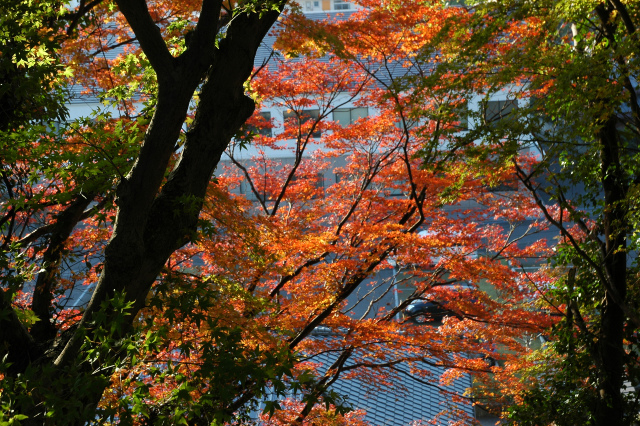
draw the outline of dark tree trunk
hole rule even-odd
[[[22,406],[22,412],[30,416],[22,425],[50,424],[45,415],[47,395],[58,393],[73,402],[71,411],[64,418],[66,424],[82,424],[95,417],[95,409],[108,382],[115,360],[123,356],[119,347],[131,331],[137,314],[144,306],[147,295],[170,255],[192,238],[211,176],[231,138],[254,111],[254,102],[244,94],[244,84],[251,74],[258,46],[279,15],[287,0],[265,5],[266,12],[239,13],[226,28],[226,36],[217,43],[222,0],[204,0],[198,23],[185,52],[178,57],[172,57],[143,0],[117,1],[157,75],[159,87],[157,105],[139,154],[129,174],[120,182],[117,192],[117,213],[113,234],[105,250],[104,267],[91,300],[78,327],[61,335],[42,350],[39,341],[50,340],[54,335],[44,322],[32,329],[38,338],[34,339],[20,323],[8,300],[0,299],[1,309],[11,314],[0,318],[0,334],[8,359],[14,362],[11,372],[13,377],[35,367],[40,369],[37,388],[29,397],[33,401]],[[193,95],[200,88],[196,117],[189,130],[180,160],[163,183]],[[51,299],[49,292],[51,274],[47,273],[37,284],[46,291],[34,303],[34,309],[47,322]],[[70,222],[61,224],[60,237],[51,249],[50,260],[59,260],[59,250],[73,228]],[[77,221],[88,201],[83,200],[68,213]],[[120,298],[119,306],[131,305],[125,312],[111,301]],[[87,356],[86,350],[99,350],[99,355]],[[112,342],[105,348],[99,341]]]
[[[622,306],[625,302],[627,285],[626,244],[626,233],[627,235],[625,200],[627,191],[626,182],[620,161],[620,141],[616,126],[616,120],[613,116],[604,125],[599,134],[599,141],[601,145],[602,185],[604,192],[604,214],[603,221],[605,236],[604,270],[605,274],[605,298],[601,312],[600,334],[596,346],[597,365],[599,370],[598,403],[595,411],[596,421],[599,426],[623,425],[624,421],[624,404],[622,395],[624,358],[623,336],[625,317]]]

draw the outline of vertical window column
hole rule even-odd
[[[339,124],[344,127],[354,123],[357,119],[367,117],[368,115],[368,107],[362,107],[360,108],[339,108],[333,111],[333,120]]]
[[[301,126],[305,123],[310,120],[317,121],[319,117],[319,109],[314,109],[312,110],[303,110],[298,112],[290,110],[288,110],[283,113],[283,117],[286,125],[287,123],[292,124],[297,126]],[[316,129],[315,131],[310,134],[312,138],[321,138],[321,131]]]
[[[352,8],[351,7],[350,3],[344,0],[334,0],[334,10],[349,10]]]

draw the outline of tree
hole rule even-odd
[[[275,124],[255,115],[251,142],[255,156],[243,154],[247,143],[239,139],[229,147],[230,174],[218,177],[219,183],[234,182],[257,206],[244,211],[259,228],[249,234],[262,238],[237,246],[239,232],[231,232],[212,241],[224,247],[234,247],[231,263],[248,256],[252,260],[241,268],[220,267],[219,251],[210,246],[202,252],[217,254],[206,259],[215,270],[226,271],[229,280],[276,305],[260,316],[269,330],[281,330],[283,340],[313,361],[326,352],[336,353],[337,360],[330,370],[319,369],[320,377],[308,391],[321,396],[327,385],[345,375],[388,384],[403,364],[413,365],[416,377],[427,372],[418,367],[427,363],[474,370],[487,377],[492,371],[483,357],[494,356],[513,360],[526,349],[519,340],[524,330],[534,333],[550,321],[545,313],[534,308],[539,289],[527,282],[544,283],[544,274],[520,274],[502,262],[520,257],[541,256],[543,244],[518,249],[515,227],[536,208],[519,192],[510,199],[488,191],[482,184],[493,185],[512,174],[512,168],[491,168],[491,162],[478,160],[475,146],[458,144],[458,120],[450,113],[459,101],[454,94],[431,92],[428,98],[419,85],[414,89],[396,76],[413,77],[429,65],[414,60],[417,50],[397,46],[401,31],[414,33],[426,16],[443,18],[451,15],[451,10],[406,4],[391,11],[372,5],[346,21],[310,21],[301,16],[291,17],[278,45],[286,55],[316,58],[335,49],[331,59],[290,61],[278,64],[275,73],[258,74],[250,85],[265,109],[286,110],[283,132],[273,133],[255,130]],[[397,316],[412,300],[433,297],[454,299],[449,306],[463,321],[451,318],[441,327],[416,327],[408,322],[397,324]],[[394,282],[382,279],[385,270],[403,283],[410,283],[399,306],[380,310],[371,299],[363,298],[359,303],[368,305],[362,317],[354,315],[354,298],[375,272],[375,296],[393,291]],[[453,291],[438,291],[457,281],[470,281],[476,284],[483,279],[489,280],[506,300],[494,300],[475,288],[464,301]],[[343,127],[326,121],[337,111],[367,106],[377,113]],[[502,235],[503,229],[478,218],[490,212],[512,226],[511,235]],[[319,342],[306,338],[319,324],[331,329],[334,338]],[[453,216],[444,206],[480,199],[487,209],[460,207]],[[419,149],[431,153],[433,159],[425,171],[415,156]],[[297,420],[302,421],[314,407],[308,399]],[[326,182],[326,170],[338,173],[338,182]],[[476,259],[468,255],[479,249],[492,255]],[[495,347],[512,349],[512,354],[495,355]],[[241,221],[226,218],[220,223],[226,228]],[[427,34],[415,45],[438,41]],[[514,384],[510,369],[501,375]],[[376,22],[379,33],[373,33],[369,22]],[[415,232],[427,228],[430,232],[421,236]],[[308,369],[309,363],[300,363],[297,368]]]
[[[636,209],[638,115],[636,55],[638,51],[637,3],[586,1],[578,5],[561,1],[525,3],[516,1],[502,4],[479,2],[473,8],[475,34],[459,33],[461,45],[453,65],[464,77],[460,87],[475,85],[488,94],[506,90],[519,106],[498,123],[487,123],[484,111],[475,118],[478,126],[471,136],[502,147],[501,159],[514,165],[517,177],[531,193],[544,217],[560,234],[560,242],[550,264],[557,281],[546,297],[548,303],[562,319],[550,332],[550,349],[537,361],[547,363],[523,377],[533,385],[526,398],[513,408],[513,418],[526,424],[631,424],[636,421],[638,406],[637,393],[623,390],[639,382],[637,345],[638,319]],[[522,164],[515,153],[532,147],[542,158],[534,168]]]
[[[126,340],[154,282],[171,254],[192,238],[211,174],[231,137],[253,111],[253,101],[244,95],[243,85],[251,72],[256,49],[284,6],[284,2],[258,2],[238,5],[206,0],[199,11],[189,7],[172,9],[161,3],[149,6],[143,1],[118,3],[119,15],[112,4],[104,2],[79,3],[79,10],[89,9],[96,23],[127,19],[128,27],[122,32],[129,38],[135,37],[153,71],[155,86],[147,123],[114,124],[117,131],[102,133],[110,142],[105,148],[102,141],[84,141],[85,134],[78,129],[78,139],[56,156],[57,151],[27,144],[13,157],[7,157],[20,172],[3,182],[9,197],[3,203],[7,212],[22,210],[5,230],[5,246],[11,246],[11,254],[6,255],[5,272],[16,286],[3,289],[3,359],[7,362],[3,398],[10,408],[7,412],[27,416],[23,423],[82,423],[95,417],[95,409],[117,361],[124,356]],[[58,333],[59,310],[54,303],[62,290],[59,265],[72,233],[83,219],[104,220],[103,206],[116,206],[112,232],[104,248],[104,257],[91,301],[66,333]],[[29,311],[18,311],[10,305],[13,295],[24,286],[24,278],[14,274],[24,260],[21,256],[34,256],[41,260]],[[194,119],[184,139],[179,161],[171,161],[195,91],[199,100]],[[176,20],[190,30],[187,39],[164,41],[162,32],[175,31]],[[83,26],[80,33],[93,42],[106,27]],[[85,176],[85,163],[101,166],[106,161],[120,158],[102,173],[95,168]],[[61,398],[74,401],[76,406],[56,407],[61,386],[69,391]],[[19,239],[21,244],[43,241],[33,254],[15,247]],[[19,319],[25,313],[35,322],[29,331]],[[34,228],[26,240],[19,234]],[[196,24],[189,21],[194,13],[198,16]],[[34,30],[38,37],[47,37],[46,33]],[[85,144],[94,149],[74,149]],[[11,386],[19,397],[12,399]],[[3,56],[3,62],[12,61],[12,57]],[[81,167],[71,174],[74,163]],[[169,47],[182,48],[178,53]]]
[[[348,21],[309,22],[294,12],[283,25],[279,48],[286,56],[305,56],[252,72],[257,47],[284,7],[284,2],[237,3],[205,1],[199,10],[188,4],[132,2],[79,4],[84,22],[69,16],[80,37],[63,40],[62,59],[74,67],[73,81],[104,96],[121,114],[105,112],[49,132],[24,118],[18,123],[32,132],[3,160],[13,173],[5,178],[2,317],[3,379],[1,399],[6,419],[29,424],[82,424],[93,421],[147,424],[238,422],[269,392],[267,412],[279,411],[272,421],[304,422],[310,415],[357,424],[359,416],[341,416],[341,400],[329,387],[343,375],[383,386],[402,374],[436,382],[421,365],[452,367],[443,380],[453,380],[464,370],[486,376],[511,373],[489,365],[487,356],[507,362],[527,350],[520,339],[523,330],[535,333],[552,320],[534,304],[547,277],[518,273],[506,261],[539,254],[544,245],[518,248],[516,226],[533,215],[535,203],[520,192],[504,198],[489,189],[514,172],[511,164],[496,164],[459,138],[460,120],[453,114],[465,99],[449,87],[455,76],[443,77],[437,91],[413,81],[441,59],[421,60],[423,46],[445,54],[451,48],[434,28],[448,32],[447,17],[465,18],[461,10],[417,2],[389,5],[368,3]],[[412,300],[436,297],[453,313],[440,327],[416,326],[399,315]],[[267,137],[256,132],[261,123],[256,114],[243,129],[257,102],[290,110],[282,132]],[[341,126],[328,119],[348,104],[378,112]],[[280,162],[263,154],[247,162],[241,155],[248,145],[257,150],[291,150],[290,161]],[[380,308],[367,293],[385,296],[406,282],[401,304]],[[131,51],[112,61],[95,54],[132,43]],[[319,171],[338,171],[340,181],[320,188]],[[81,288],[93,295],[86,306],[68,306]],[[477,287],[483,279],[494,286],[503,299],[493,299]],[[225,150],[230,160],[229,170],[210,179]],[[332,339],[317,339],[311,334],[321,325],[332,331]],[[450,288],[462,280],[473,285],[461,293]],[[505,221],[510,230],[484,220],[488,215]],[[233,192],[239,184],[248,189],[250,201]],[[333,354],[329,366],[314,362],[323,354]],[[299,398],[280,407],[277,399],[292,395]],[[355,304],[368,304],[358,316]]]

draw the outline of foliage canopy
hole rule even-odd
[[[286,2],[148,1],[81,1],[75,8],[54,2],[7,4],[2,33],[2,123],[1,273],[2,422],[28,424],[217,424],[246,422],[262,402],[264,424],[366,424],[363,411],[347,413],[348,404],[330,388],[338,380],[358,380],[379,392],[406,375],[435,386],[446,386],[469,371],[477,378],[472,401],[497,412],[509,405],[514,419],[543,423],[575,420],[552,397],[567,398],[586,421],[602,422],[611,406],[630,414],[634,403],[619,394],[624,379],[635,381],[637,292],[631,284],[638,265],[627,262],[637,242],[635,203],[637,108],[634,103],[635,32],[628,28],[635,6],[591,4],[574,10],[559,2],[489,3],[467,8],[443,6],[440,2],[357,2],[361,7],[346,18],[309,21],[295,6],[282,13]],[[53,128],[51,121],[64,121],[63,96],[78,87],[104,103],[93,115]],[[451,313],[442,323],[416,324],[402,312],[413,302],[427,299],[444,304]],[[267,64],[253,68],[258,47],[278,19],[276,48]],[[488,119],[489,96],[500,93],[519,103],[499,120]],[[537,234],[558,225],[562,238],[548,269],[533,261],[553,255],[547,240]],[[531,337],[551,333],[553,342],[543,351],[531,351]],[[603,148],[615,148],[622,153],[610,159]],[[485,94],[478,111],[466,108]],[[579,182],[584,191],[566,195]],[[595,15],[603,25],[589,28]],[[436,378],[433,365],[446,372]]]

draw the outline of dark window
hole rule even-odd
[[[497,192],[513,192],[517,191],[517,185],[514,184],[512,185],[508,183],[503,183],[491,188],[490,187],[490,192],[496,193]]]
[[[404,131],[406,125],[406,129],[409,130],[413,129],[418,126],[419,122],[417,119],[415,119],[409,118],[406,114],[404,117],[404,121],[403,123],[402,119],[397,119],[399,120],[395,122],[395,127],[402,131]]]
[[[468,130],[468,105],[466,101],[454,108],[454,119],[459,122],[457,127],[461,130]]]
[[[263,112],[260,112],[257,117],[254,118],[253,123],[247,126],[247,129],[252,132],[264,136],[271,137],[272,135],[271,117],[271,113],[267,111]]]
[[[314,109],[312,110],[303,110],[298,113],[296,111],[288,110],[283,113],[283,117],[286,124],[288,122],[293,122],[293,125],[298,125],[300,126],[310,120],[317,122],[319,117],[319,110]],[[320,130],[315,130],[310,136],[314,138],[318,138],[322,135]]]
[[[322,189],[319,196],[322,197],[324,196],[325,181],[323,173],[318,173],[314,176],[310,176],[309,178],[305,178],[295,175],[292,178],[291,183],[302,181],[304,179],[313,179],[315,188],[320,189]],[[318,196],[317,195],[312,198],[317,198]]]
[[[322,173],[318,173],[316,179],[316,187],[324,189],[325,187],[325,181],[324,174]]]
[[[338,108],[333,111],[333,120],[338,123],[343,127],[354,123],[357,119],[369,116],[368,115],[368,107],[362,107],[360,108]]]
[[[350,5],[347,1],[343,0],[334,0],[334,9],[337,10],[348,10],[350,9]]]
[[[514,179],[515,180],[509,180],[502,182],[499,184],[490,188],[489,189],[490,192],[511,192],[518,191],[518,181]]]
[[[50,131],[56,133],[61,133],[60,129],[63,127],[63,123],[59,121],[52,121],[48,123],[45,123],[46,129],[48,131]]]
[[[393,186],[389,191],[389,195],[392,196],[403,196],[407,195],[407,191],[406,184],[405,186],[402,182],[396,181],[395,181]]]
[[[244,124],[239,133],[234,136],[237,140],[249,142],[257,135],[270,137],[272,134],[271,113],[267,111],[255,114]]]
[[[487,123],[497,122],[503,119],[511,113],[518,105],[518,100],[501,100],[499,101],[488,101],[484,116],[486,124]]]

